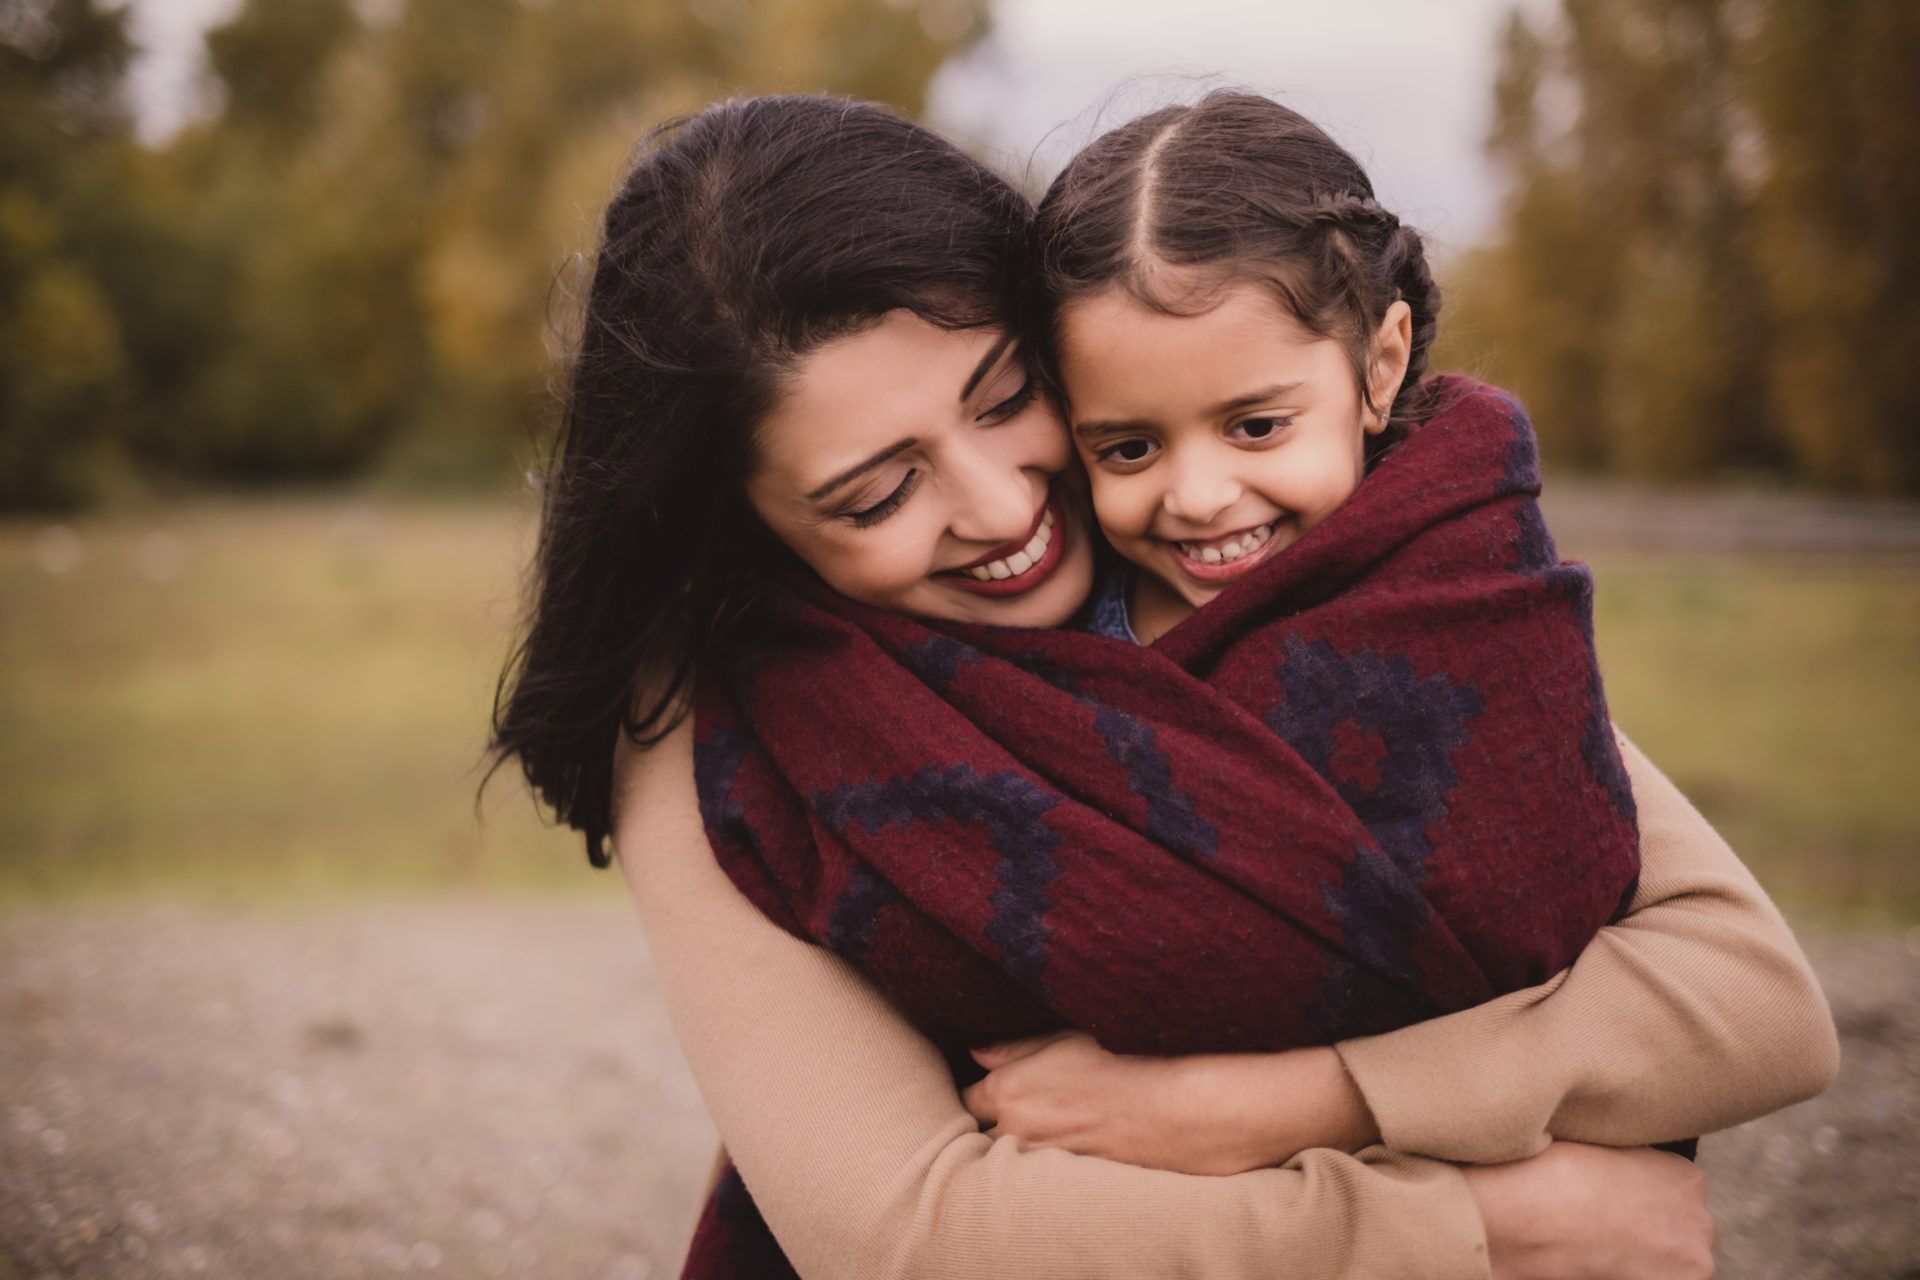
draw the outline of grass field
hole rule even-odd
[[[191,893],[300,896],[366,889],[612,887],[609,875],[593,875],[565,833],[547,830],[506,770],[490,790],[482,822],[473,807],[493,681],[512,623],[530,521],[501,506],[394,505],[322,500],[193,508],[160,517],[78,523],[78,562],[55,574],[41,564],[63,549],[37,525],[6,525],[0,538],[0,892],[10,896],[166,889]]]
[[[332,499],[198,506],[158,515],[81,520],[64,535],[36,522],[0,523],[0,897],[19,899],[159,892],[299,900],[372,891],[612,891],[613,877],[590,872],[570,834],[544,828],[514,777],[502,772],[478,818],[473,801],[493,679],[513,621],[531,524],[524,508]],[[1920,577],[1913,564],[1680,556],[1595,554],[1602,660],[1617,721],[1699,802],[1774,890],[1798,908],[1858,919],[1920,920]]]

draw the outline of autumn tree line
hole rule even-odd
[[[1448,354],[1515,388],[1529,405],[1551,462],[1657,480],[1774,477],[1852,493],[1920,495],[1920,5],[1910,0],[1564,0],[1549,22],[1512,16],[1503,33],[1489,146],[1510,184],[1497,236],[1450,266],[1455,306]]]
[[[205,38],[215,111],[156,148],[138,142],[125,90],[133,50],[124,7],[103,0],[0,0],[0,507],[60,507],[160,487],[321,481],[379,471],[424,484],[494,480],[534,461],[533,430],[552,417],[548,381],[582,272],[568,255],[593,249],[597,217],[648,126],[733,91],[815,89],[887,101],[916,114],[935,69],[982,27],[981,0],[404,0],[378,7],[349,0],[252,0]]]
[[[125,90],[133,50],[125,9],[102,0],[0,0],[0,508],[54,508],[185,486],[312,482],[379,473],[415,484],[487,483],[527,465],[553,408],[550,380],[595,220],[636,140],[652,122],[734,90],[819,89],[888,101],[917,114],[935,69],[984,28],[983,0],[398,0],[252,0],[206,37],[211,110],[160,146],[138,141]],[[1920,494],[1920,236],[1920,7],[1907,0],[1566,0],[1551,18],[1506,24],[1490,146],[1509,184],[1496,234],[1449,265],[1448,362],[1513,385],[1529,403],[1555,465],[1665,480],[1754,475],[1852,492]]]

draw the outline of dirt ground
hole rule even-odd
[[[605,900],[411,902],[290,912],[152,906],[14,910],[0,916],[0,1278],[230,1276],[294,1279],[415,1274],[643,1279],[673,1276],[714,1136],[650,985],[644,947],[623,895]],[[1824,1098],[1708,1140],[1702,1150],[1723,1235],[1721,1276],[1749,1280],[1917,1280],[1920,1263],[1920,930],[1904,935],[1809,937],[1846,1043],[1844,1076]]]

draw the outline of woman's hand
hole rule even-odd
[[[1369,1110],[1331,1048],[1259,1054],[1206,1054],[1177,1057],[1132,1056],[1109,1053],[1083,1032],[1061,1031],[972,1050],[973,1056],[990,1074],[962,1092],[962,1101],[989,1134],[1174,1172],[1226,1175],[1279,1164],[1311,1146],[1356,1151],[1379,1139]]]
[[[1706,1179],[1695,1165],[1680,1157],[1646,1148],[1616,1149],[1558,1141],[1530,1160],[1463,1170],[1486,1229],[1492,1280],[1702,1280],[1713,1275],[1714,1226],[1705,1206]]]

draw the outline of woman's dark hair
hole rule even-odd
[[[950,329],[1009,323],[1022,272],[1031,204],[991,171],[943,139],[875,104],[799,94],[732,100],[656,128],[606,211],[552,460],[546,472],[528,626],[502,672],[493,707],[492,767],[516,756],[533,791],[584,838],[592,865],[608,866],[613,754],[619,732],[641,745],[659,740],[684,715],[695,666],[729,641],[767,575],[789,559],[745,501],[744,483],[755,463],[755,433],[796,363],[826,342],[857,332],[897,309]]]
[[[1153,309],[1180,315],[1208,309],[1219,286],[1248,278],[1266,282],[1305,330],[1343,343],[1367,407],[1376,411],[1366,378],[1370,340],[1394,301],[1405,299],[1412,312],[1408,374],[1387,414],[1390,424],[1417,421],[1431,411],[1424,377],[1441,301],[1420,235],[1378,204],[1360,164],[1324,131],[1296,112],[1258,94],[1221,90],[1192,105],[1163,108],[1108,132],[1079,153],[1054,182],[1041,202],[1033,226],[1033,288],[1022,311],[1029,348],[1057,384],[1056,322],[1063,303],[1116,285]]]

